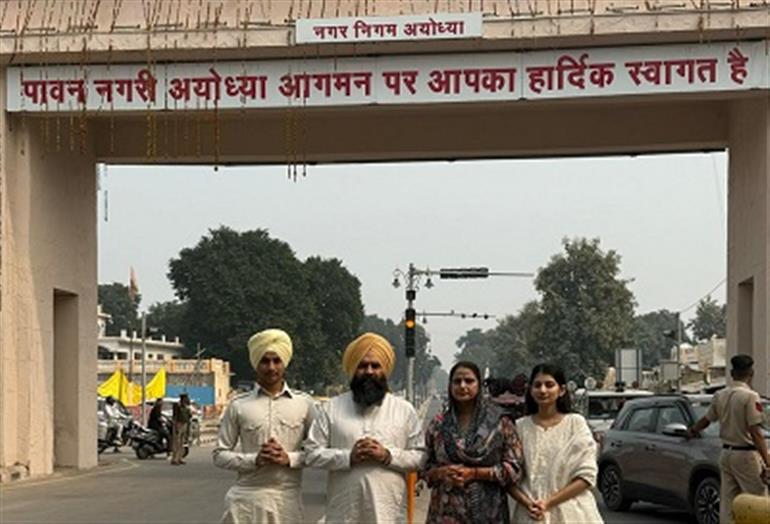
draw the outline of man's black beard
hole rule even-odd
[[[387,379],[385,377],[379,378],[372,376],[353,377],[350,386],[354,401],[365,408],[381,403],[388,389]]]

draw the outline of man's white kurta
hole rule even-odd
[[[235,524],[268,523],[293,523],[302,522],[301,474],[304,460],[300,448],[312,422],[314,401],[306,394],[294,391],[285,386],[283,390],[276,398],[258,388],[254,391],[235,398],[227,408],[221,420],[217,446],[213,452],[214,463],[219,467],[239,472],[237,483],[227,492],[222,522]],[[257,467],[256,462],[261,446],[271,437],[276,439],[289,455],[290,467],[270,465]]]
[[[305,459],[308,466],[330,470],[327,492],[326,523],[377,523],[388,524],[405,522],[406,494],[405,472],[420,469],[426,457],[420,422],[411,404],[388,393],[379,406],[373,406],[365,410],[355,403],[351,393],[347,392],[330,400],[326,406],[317,410],[306,444],[307,453]],[[350,456],[354,443],[364,437],[374,438],[390,451],[392,459],[389,466],[370,463],[351,465]]]

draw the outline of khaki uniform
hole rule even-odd
[[[742,493],[767,496],[767,486],[762,482],[761,475],[763,467],[762,458],[754,448],[754,444],[749,433],[749,428],[763,422],[763,415],[759,395],[744,382],[734,381],[731,386],[715,394],[706,416],[710,422],[720,422],[720,438],[723,444],[723,448],[720,458],[721,482],[720,507],[720,523],[728,524],[733,522],[732,511],[732,504],[735,497]]]

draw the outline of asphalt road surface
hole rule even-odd
[[[64,473],[50,479],[7,485],[0,488],[0,520],[1,524],[42,523],[62,524],[113,523],[217,523],[222,516],[224,495],[234,480],[236,474],[212,466],[210,447],[193,448],[185,466],[172,466],[163,458],[140,461],[127,449],[117,454],[106,452],[102,458],[102,465],[90,472],[71,474]],[[688,514],[656,506],[639,504],[626,513],[613,513],[600,506],[607,523],[662,523],[687,522]],[[307,469],[303,477],[303,495],[306,522],[315,524],[322,518],[325,503],[326,473],[318,470]],[[432,400],[425,415],[429,420],[441,407],[439,400]],[[426,490],[418,500],[424,506],[429,495]]]

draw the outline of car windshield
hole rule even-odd
[[[614,420],[627,400],[641,396],[632,394],[627,396],[619,395],[605,396],[589,395],[578,400],[579,410],[590,420]]]

